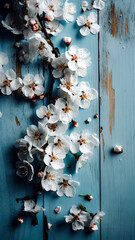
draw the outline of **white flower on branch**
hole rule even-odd
[[[44,9],[44,1],[38,0],[28,0],[27,3],[27,8],[30,15],[31,16],[33,17],[37,15],[37,14],[41,15],[43,13]]]
[[[69,50],[65,53],[66,57],[68,60],[68,67],[69,67],[71,71],[75,71],[76,72],[78,76],[85,77],[87,73],[87,67],[91,65],[91,60],[89,56],[90,54],[87,49],[81,48],[80,49],[76,46],[71,46]]]
[[[44,79],[43,75],[38,75],[40,74],[35,75],[35,76],[31,74],[27,74],[23,79],[23,84],[22,91],[25,96],[31,99],[32,98],[36,95],[37,96],[39,96],[44,93],[44,89],[43,85],[44,83]]]
[[[53,76],[56,78],[64,77],[63,76],[64,72],[67,67],[68,61],[66,58],[64,53],[63,53],[59,56],[61,57],[55,58],[53,59],[51,65],[52,63],[52,67],[55,69],[52,71]]]
[[[80,151],[83,153],[91,153],[92,149],[93,151],[94,146],[98,146],[99,145],[99,141],[96,135],[92,134],[87,130],[83,130],[81,134],[79,132],[75,131],[73,131],[70,135],[71,142],[71,146],[70,148],[73,153],[78,153]]]
[[[64,5],[63,8],[63,19],[67,22],[73,22],[74,20],[74,15],[76,12],[76,5],[73,3],[68,3],[68,1],[66,0]]]
[[[63,152],[59,150],[59,151],[54,148],[53,149],[53,145],[54,144],[50,143],[45,150],[45,152],[44,161],[47,166],[52,166],[52,168],[54,168],[56,170],[64,168],[65,165],[63,160],[65,157],[65,153],[63,153]]]
[[[55,21],[47,22],[46,20],[45,24],[46,30],[48,33],[49,34],[55,36],[57,36],[63,29],[63,25],[58,22],[59,21],[53,20]]]
[[[62,98],[60,98],[56,101],[55,106],[59,111],[60,109],[60,117],[59,115],[61,122],[62,120],[62,123],[66,124],[70,122],[73,118],[77,116],[78,112],[78,106],[69,99],[65,100]]]
[[[42,106],[38,109],[37,109],[36,113],[39,118],[44,120],[42,120],[43,125],[46,125],[46,123],[56,123],[59,119],[59,111],[53,104],[49,104],[46,108],[46,106]]]
[[[98,94],[96,90],[92,88],[90,88],[90,86],[89,82],[85,82],[84,81],[80,82],[80,83],[76,89],[75,87],[74,94],[75,94],[74,101],[77,102],[80,107],[85,109],[88,108],[89,108],[90,104],[91,101],[97,98]]]
[[[34,125],[30,125],[27,129],[27,136],[25,136],[25,139],[30,142],[33,146],[41,148],[43,145],[47,143],[48,136],[46,128],[39,122],[38,123],[38,127]]]
[[[31,150],[32,148],[32,144],[26,140],[24,139],[20,139],[15,142],[15,146],[18,150],[18,153],[17,154],[19,159],[22,160],[26,159],[28,162],[32,162],[34,160],[32,154]]]
[[[57,136],[61,134],[61,135],[65,133],[67,131],[68,125],[69,124],[64,124],[60,121],[55,122],[57,123],[54,123],[50,124],[52,123],[47,123],[46,127],[48,132],[48,135],[51,136]]]
[[[58,196],[61,196],[59,197],[63,196],[64,193],[67,197],[72,197],[74,196],[76,192],[75,187],[79,186],[80,184],[79,182],[72,180],[72,175],[64,174],[59,178],[58,183],[57,192],[56,192]]]
[[[34,174],[34,169],[33,167],[28,161],[24,160],[23,161],[19,161],[16,163],[16,167],[17,169],[16,173],[19,177],[23,178],[28,177],[26,178],[30,181],[32,181]]]
[[[103,216],[106,214],[102,211],[94,215],[91,221],[90,220],[90,225],[89,226],[90,230],[94,231],[98,230],[97,224],[102,216]]]
[[[48,143],[53,143],[53,148],[57,151],[61,150],[63,153],[67,154],[70,148],[70,140],[69,136],[65,135],[60,135],[56,137],[51,137],[48,139]]]
[[[6,95],[10,95],[12,92],[13,91],[14,91],[21,87],[22,81],[20,78],[16,78],[16,73],[11,69],[7,70],[5,74],[3,71],[0,71],[0,88],[2,93]]]
[[[16,17],[18,16],[14,16],[16,15],[13,13],[9,13],[9,15],[8,13],[4,22],[2,19],[2,23],[3,27],[4,27],[8,30],[12,32],[13,34],[18,35],[22,34],[23,28],[23,23],[22,25],[16,24],[18,23],[17,21],[19,19],[19,18]]]
[[[80,29],[80,33],[84,36],[88,35],[90,32],[94,34],[97,34],[100,30],[100,26],[96,23],[97,21],[97,14],[95,12],[91,12],[87,17],[87,15],[79,16],[77,19],[77,24],[80,26],[84,26]]]
[[[56,191],[57,187],[58,178],[61,173],[61,170],[57,170],[57,171],[53,169],[53,168],[49,166],[49,167],[47,166],[44,171],[44,173],[43,177],[41,181],[42,188],[46,190],[47,191],[51,191],[49,190]]]
[[[93,4],[93,8],[101,10],[104,9],[105,5],[105,2],[102,0],[95,0]]]
[[[68,94],[71,98],[72,99],[73,94],[74,96],[75,90],[75,86],[77,85],[78,81],[78,79],[77,74],[73,74],[73,72],[69,71],[71,70],[67,68],[66,70],[65,68],[64,77],[60,79],[61,84],[58,86],[59,90],[58,93],[59,91],[60,96],[63,96],[63,98],[65,94]]]
[[[71,210],[70,208],[70,212],[69,216],[65,216],[65,220],[67,223],[71,223],[72,225],[72,229],[75,231],[79,230],[83,230],[86,225],[87,225],[90,220],[90,214],[86,212],[81,210],[80,207],[74,206],[72,206]]]
[[[24,200],[24,210],[25,212],[29,212],[35,214],[39,213],[41,211],[45,211],[45,209],[44,208],[39,206],[32,200]]]
[[[44,0],[44,6],[43,11],[46,13],[51,13],[55,19],[57,19],[61,17],[62,17],[62,13],[63,13],[61,6],[63,2],[63,0]]]

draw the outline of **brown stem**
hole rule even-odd
[[[54,54],[55,54],[55,57],[59,57],[58,53],[55,48],[51,40],[49,35],[46,30],[42,22],[42,19],[38,14],[37,17],[42,29],[41,28],[42,31],[45,35],[47,39],[49,44],[52,46]]]

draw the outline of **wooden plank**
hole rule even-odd
[[[74,172],[74,168],[68,169],[64,169],[66,173],[73,174],[73,179],[79,181],[81,185],[77,188],[77,192],[75,197],[71,198],[63,197],[58,197],[54,192],[46,193],[45,191],[45,203],[46,213],[48,217],[48,222],[54,224],[49,232],[49,240],[64,239],[72,239],[76,240],[81,239],[100,239],[100,230],[92,234],[83,231],[73,232],[70,225],[64,222],[64,216],[68,214],[69,210],[73,205],[77,205],[82,204],[86,206],[89,210],[95,213],[100,210],[100,200],[99,177],[99,148],[96,148],[93,156],[88,164],[83,168],[79,172],[77,176]],[[78,45],[79,47],[86,48],[90,51],[92,60],[92,66],[88,70],[88,75],[84,78],[79,78],[79,81],[89,81],[91,86],[98,90],[98,36],[90,35],[86,37],[81,37],[79,32],[79,28],[76,23],[72,23],[68,24],[64,24],[64,28],[62,32],[54,40],[54,45],[59,47],[61,53],[65,51],[65,47],[63,43],[63,37],[68,36],[72,37],[72,45]],[[90,109],[84,110],[80,110],[77,118],[76,119],[79,124],[77,130],[88,129],[92,132],[99,133],[99,122],[98,118],[94,120],[94,115],[98,113],[98,99],[91,103]],[[91,202],[88,202],[79,196],[79,194],[92,194],[94,198]],[[77,6],[77,10],[76,17],[81,14],[81,0],[75,1],[73,1]],[[54,210],[57,206],[61,206],[62,208],[61,212],[57,216]],[[70,156],[65,159],[66,167],[74,159]],[[88,117],[92,117],[92,122],[86,126],[85,121]],[[54,86],[58,85],[58,80]],[[74,129],[72,128],[68,133]]]
[[[38,216],[39,225],[34,228],[31,223],[33,218],[25,216],[24,223],[25,224],[19,225],[16,220],[20,215],[23,208],[22,203],[17,204],[16,198],[25,196],[29,194],[33,194],[35,186],[33,181],[33,183],[26,180],[22,180],[16,176],[15,171],[15,163],[17,159],[16,155],[16,151],[14,147],[14,142],[18,139],[25,136],[26,132],[26,128],[31,124],[36,124],[37,120],[35,112],[37,108],[44,103],[41,101],[37,103],[32,103],[14,95],[9,96],[5,96],[1,94],[0,97],[0,110],[3,115],[0,121],[0,132],[1,130],[0,139],[0,160],[1,164],[0,171],[0,201],[1,217],[0,232],[4,239],[10,240],[11,239],[17,240],[18,239],[43,239],[43,217],[41,212]],[[0,30],[2,33],[0,39],[0,50],[8,54],[9,59],[9,63],[6,68],[12,68],[17,71],[18,74],[23,76],[29,72],[34,74],[43,72],[41,63],[37,64],[37,60],[27,66],[22,66],[22,71],[20,65],[16,63],[16,54],[15,49],[13,46],[15,42],[15,37],[7,31],[1,26]],[[38,203],[43,206],[43,199],[44,198],[40,197]],[[17,119],[20,123],[20,125],[15,124]],[[0,9],[2,10],[2,6]]]
[[[101,209],[107,213],[101,225],[101,239],[110,239],[108,240],[118,239],[122,240],[129,239],[135,239],[134,220],[135,213],[134,204],[135,196],[134,189],[135,177],[134,172],[135,164],[134,157],[135,159],[134,148],[135,143],[134,132],[134,128],[135,112],[134,108],[135,104],[134,92],[135,86],[134,76],[135,72],[135,43],[134,39],[135,7],[135,1],[131,0],[125,2],[121,0],[119,1],[114,0],[106,2],[106,8],[100,12],[100,16],[99,21],[102,27],[100,35],[100,40],[99,44],[100,50],[100,92],[101,100],[100,111],[101,115],[100,120],[100,124],[103,128],[101,135],[101,204]],[[117,144],[122,145],[124,151],[121,155],[112,153],[112,148]]]

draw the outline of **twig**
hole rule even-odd
[[[51,40],[49,35],[46,30],[42,22],[42,17],[41,19],[39,15],[37,15],[37,17],[42,29],[41,28],[42,31],[45,35],[47,39],[49,44],[52,46],[53,50],[54,53],[56,57],[59,57],[58,53],[55,48]]]

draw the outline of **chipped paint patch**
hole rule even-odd
[[[108,53],[106,53],[106,64],[104,70],[103,68],[102,83],[102,88],[105,88],[108,96],[109,96],[109,127],[110,133],[112,136],[112,127],[114,126],[115,114],[115,91],[112,87],[112,72],[113,71],[109,72],[108,63]]]
[[[113,4],[111,8],[111,34],[113,37],[116,36],[117,32],[118,32],[117,23],[116,13],[115,9],[115,5]]]
[[[125,24],[125,34],[126,36],[129,30],[128,25],[128,19],[126,17]]]
[[[17,126],[20,126],[20,123],[16,115],[15,117],[15,121]]]
[[[102,141],[102,145],[103,157],[103,161],[105,161],[105,153],[104,149],[105,145],[103,134],[101,136]]]

